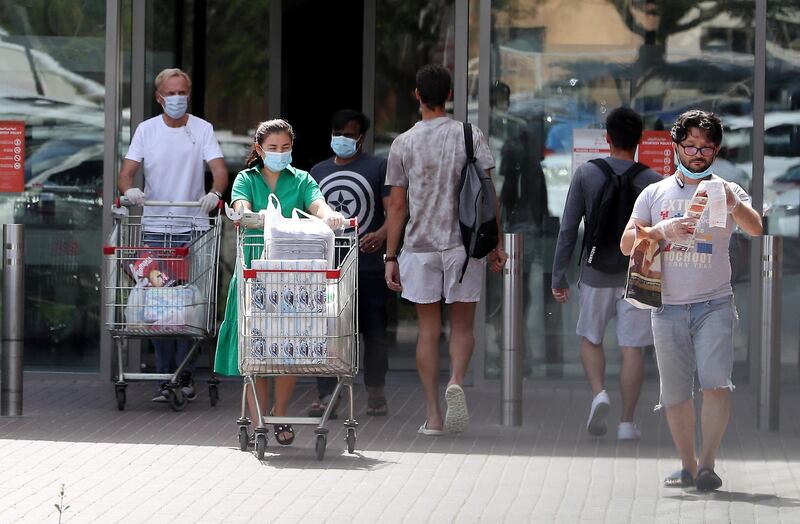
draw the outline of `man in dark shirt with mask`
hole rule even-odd
[[[385,336],[387,320],[386,306],[388,291],[384,282],[382,257],[386,235],[384,220],[385,201],[388,197],[388,189],[385,185],[386,161],[362,151],[365,136],[370,124],[369,119],[361,113],[353,110],[339,110],[331,118],[331,146],[334,156],[313,166],[310,173],[318,183],[327,203],[347,218],[358,217],[360,247],[358,286],[359,329],[364,335],[364,381],[368,394],[367,415],[387,415],[388,408],[384,392],[385,375],[388,369],[388,360]],[[317,378],[318,398],[309,409],[308,416],[322,416],[337,383],[334,377]],[[330,417],[335,418],[335,408]]]

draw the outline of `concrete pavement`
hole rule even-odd
[[[390,417],[370,418],[363,414],[366,397],[358,387],[359,435],[355,455],[346,454],[341,421],[332,421],[325,461],[315,460],[312,429],[298,428],[295,446],[279,448],[271,438],[264,462],[237,449],[235,420],[239,412],[240,387],[238,381],[222,383],[220,404],[210,408],[204,389],[185,411],[175,413],[167,405],[149,402],[154,383],[134,383],[129,387],[127,409],[116,410],[112,384],[78,380],[26,380],[24,417],[0,419],[0,522],[58,522],[59,490],[64,484],[63,523],[162,522],[581,522],[589,523],[800,522],[800,389],[784,387],[781,432],[764,434],[755,429],[755,393],[745,385],[735,390],[733,415],[717,467],[725,485],[715,494],[663,488],[660,480],[678,467],[663,414],[651,412],[657,398],[656,384],[646,384],[636,417],[644,433],[641,442],[618,443],[614,438],[620,402],[613,385],[609,436],[596,440],[583,429],[590,399],[582,383],[526,385],[523,428],[499,427],[499,387],[481,390],[466,388],[472,419],[469,430],[461,436],[425,437],[415,433],[424,418],[421,393],[415,380],[390,378],[389,394]],[[314,396],[309,383],[300,385],[291,413],[301,415]]]

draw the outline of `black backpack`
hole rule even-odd
[[[639,193],[633,185],[634,178],[649,167],[637,161],[621,175],[617,176],[609,164],[601,159],[589,160],[604,173],[606,180],[602,191],[595,202],[591,216],[585,217],[584,240],[580,260],[585,249],[587,253],[587,265],[598,271],[611,274],[626,271],[630,258],[622,254],[619,246],[621,237],[632,213],[635,201]]]
[[[497,213],[498,203],[496,193],[491,179],[483,170],[478,167],[474,153],[471,123],[463,123],[467,162],[462,169],[458,194],[458,213],[462,239],[467,255],[459,281],[461,282],[466,271],[470,257],[478,259],[485,257],[497,246],[499,239],[499,233],[497,223]]]

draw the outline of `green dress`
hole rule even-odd
[[[236,268],[230,282],[224,319],[219,329],[215,359],[214,372],[224,375],[239,375],[238,361],[237,272],[241,262],[237,254]],[[274,193],[280,202],[283,217],[289,218],[294,207],[308,212],[311,202],[324,198],[316,182],[307,172],[289,166],[279,174]],[[251,204],[252,211],[257,212],[267,207],[269,196],[271,192],[258,166],[238,172],[233,184],[231,201],[246,200]],[[245,253],[245,264],[250,264],[250,253]]]

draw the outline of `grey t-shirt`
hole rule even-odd
[[[605,185],[606,177],[600,168],[589,162],[578,167],[570,184],[559,233],[553,263],[552,288],[569,288],[566,274],[571,257],[577,241],[579,226],[584,217],[591,216],[596,202]],[[588,253],[584,252],[581,259],[581,272],[580,281],[587,285],[600,288],[619,287],[624,285],[626,276],[625,271],[611,274],[598,271],[586,265],[586,260]],[[663,179],[655,171],[648,169],[638,174],[633,180],[633,185],[637,193],[641,192],[645,187]],[[633,165],[633,161],[607,157],[605,160],[617,175],[621,175]]]
[[[428,252],[441,251],[462,245],[457,208],[458,188],[462,169],[466,162],[466,155],[462,123],[447,117],[441,117],[433,119],[419,121],[412,128],[398,136],[391,145],[387,166],[386,185],[404,187],[408,189],[409,220],[405,232],[403,249],[413,252]],[[494,162],[483,134],[476,126],[472,126],[474,150],[478,167],[487,170],[494,168]]]
[[[662,246],[661,260],[662,276],[662,303],[673,305],[689,304],[721,298],[732,294],[729,245],[735,222],[729,215],[726,228],[709,226],[708,217],[709,210],[705,209],[697,226],[694,246],[688,251],[672,251],[670,245]],[[663,220],[684,216],[697,185],[686,184],[681,188],[674,175],[645,189],[638,198],[631,217],[653,225]],[[745,205],[750,205],[751,199],[741,187],[733,182],[729,184]],[[713,174],[713,180],[723,180]]]

